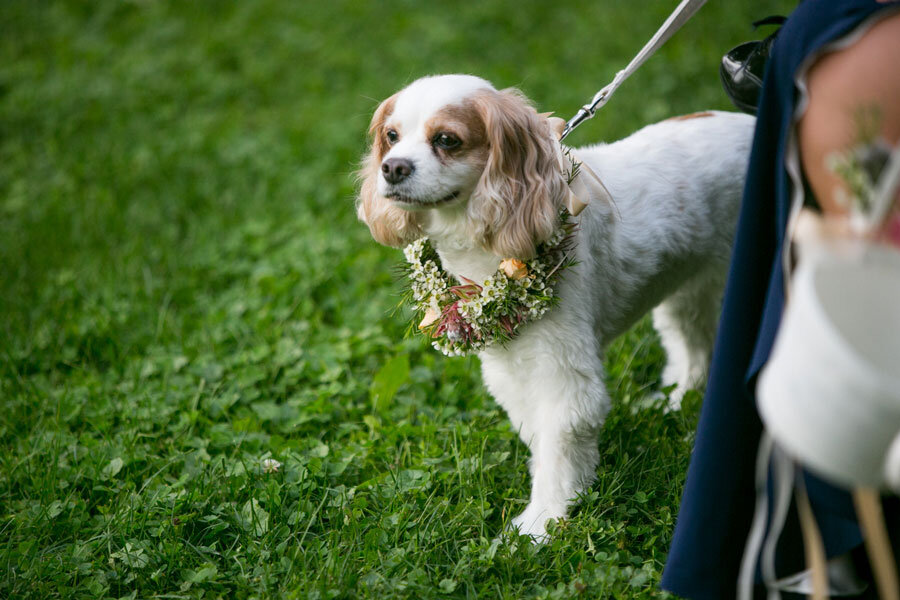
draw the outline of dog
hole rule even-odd
[[[683,392],[704,382],[715,334],[754,126],[754,117],[735,113],[705,112],[652,124],[618,142],[574,149],[577,158],[598,177],[613,200],[591,201],[575,220],[574,264],[555,285],[561,301],[538,320],[523,325],[510,343],[491,345],[479,352],[485,386],[505,411],[531,453],[532,488],[529,504],[511,525],[535,540],[546,540],[546,521],[565,517],[572,502],[594,481],[599,457],[597,435],[611,404],[603,380],[602,349],[650,310],[668,358],[662,384],[676,386],[670,397],[670,408],[678,410]],[[426,235],[437,251],[444,269],[461,280],[481,281],[497,271],[500,260],[510,257],[525,260],[535,255],[536,245],[552,234],[569,191],[566,173],[560,167],[557,136],[547,116],[539,114],[517,89],[497,90],[485,79],[466,75],[446,75],[421,78],[379,104],[370,123],[371,148],[361,164],[357,213],[377,242],[397,248]]]

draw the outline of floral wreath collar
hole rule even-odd
[[[575,223],[571,221],[568,211],[562,210],[559,225],[549,239],[538,245],[535,257],[525,262],[510,257],[500,261],[497,271],[480,283],[463,278],[464,283],[457,285],[455,277],[444,270],[437,252],[426,236],[409,244],[404,250],[407,264],[402,267],[409,284],[403,300],[412,306],[414,315],[410,331],[418,319],[417,330],[432,338],[433,347],[448,356],[459,356],[474,353],[496,344],[504,345],[514,338],[522,325],[537,319],[558,302],[554,287],[563,271],[576,263],[570,255],[574,244]]]

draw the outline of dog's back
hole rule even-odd
[[[579,257],[592,272],[586,275],[594,281],[599,333],[608,340],[620,334],[689,279],[710,268],[725,270],[729,257],[738,214],[755,119],[739,113],[707,112],[689,118],[676,118],[648,126],[618,142],[589,146],[578,151],[578,157],[587,162],[603,181],[615,203],[609,206],[592,205],[581,214],[579,224],[583,234],[580,238]]]

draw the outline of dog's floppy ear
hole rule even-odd
[[[379,243],[390,246],[399,247],[423,235],[413,214],[391,204],[388,199],[378,194],[377,185],[382,160],[389,147],[384,132],[385,122],[393,111],[397,95],[395,94],[381,103],[374,113],[369,129],[372,146],[364,158],[357,176],[360,182],[360,190],[357,202],[357,217],[368,226],[373,237]]]
[[[497,256],[527,259],[534,255],[536,245],[550,236],[556,226],[558,213],[566,196],[566,181],[560,170],[549,121],[537,113],[518,90],[509,89],[501,91],[486,90],[475,95],[472,100],[483,121],[489,146],[488,155],[484,171],[468,205],[469,220],[476,227],[485,247]]]

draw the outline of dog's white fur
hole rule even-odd
[[[512,521],[519,531],[539,539],[546,535],[546,520],[565,517],[569,504],[593,481],[598,460],[597,434],[611,403],[603,382],[602,349],[650,309],[668,356],[662,383],[678,385],[669,402],[676,409],[685,390],[703,382],[714,338],[722,289],[734,232],[754,122],[752,116],[715,112],[653,124],[618,142],[581,148],[576,154],[599,175],[615,202],[592,202],[577,219],[576,266],[566,271],[558,287],[561,302],[540,320],[522,327],[518,336],[505,347],[493,346],[480,353],[484,381],[531,451],[532,492],[529,506]],[[372,121],[373,147],[364,164],[358,212],[379,242],[398,246],[426,233],[438,251],[446,271],[479,282],[493,273],[503,257],[529,258],[536,243],[549,236],[565,194],[565,180],[551,154],[553,134],[548,123],[514,90],[497,91],[486,81],[472,76],[450,75],[420,79],[381,104]],[[391,157],[410,161],[415,170],[404,180],[391,185],[380,170]],[[436,134],[452,132],[462,143],[450,153],[435,145]]]

